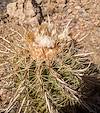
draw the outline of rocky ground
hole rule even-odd
[[[85,40],[83,40],[83,42],[86,48],[83,48],[87,51],[89,52],[93,52],[95,53],[91,55],[92,57],[92,59],[95,63],[100,64],[99,57],[100,49],[99,44],[100,46],[100,5],[99,0],[51,0],[51,3],[50,3],[45,0],[36,0],[36,3],[33,2],[34,7],[33,8],[30,0],[27,1],[23,0],[19,0],[18,5],[15,4],[18,4],[13,1],[15,0],[1,0],[0,3],[0,14],[3,21],[6,21],[7,15],[5,15],[6,10],[8,14],[12,17],[17,17],[19,21],[19,23],[27,23],[33,25],[39,22],[40,23],[45,20],[47,20],[47,15],[50,15],[50,20],[60,26],[65,26],[71,18],[72,21],[70,25],[70,34],[74,40],[76,38],[80,38],[86,36]],[[7,5],[9,2],[13,2],[12,4],[12,8],[10,8],[11,4]],[[78,34],[80,35],[77,37],[76,36]],[[24,8],[23,6],[24,3]],[[18,10],[17,8],[18,6]]]
[[[72,39],[79,41],[83,46],[83,47],[80,54],[82,55],[86,55],[90,54],[90,58],[92,63],[94,63],[99,69],[100,63],[100,18],[100,0],[47,0],[36,0],[31,3],[30,0],[18,0],[16,3],[16,0],[0,0],[0,28],[1,28],[3,24],[9,23],[11,24],[9,25],[15,27],[10,23],[16,23],[20,25],[24,24],[28,26],[33,27],[37,24],[41,24],[44,21],[48,21],[48,16],[49,14],[50,21],[55,23],[62,30],[63,27],[67,25],[67,23],[71,20],[70,24],[69,35],[70,35]],[[10,84],[14,85],[13,82],[2,80],[0,83],[0,107],[5,106],[13,93],[12,92],[12,91],[7,90],[7,85]],[[99,108],[100,106],[100,97],[99,93],[94,92],[97,94],[94,94],[96,98],[91,101],[98,103]],[[2,29],[2,31],[0,31],[1,33],[5,30]],[[100,73],[98,77],[99,79],[100,77]],[[4,87],[1,86],[5,85],[4,86]]]

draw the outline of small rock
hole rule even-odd
[[[36,0],[37,4],[40,4],[42,1],[43,0]]]
[[[22,0],[17,0],[17,1],[13,3],[9,3],[7,6],[7,15],[8,13],[10,17],[16,17],[18,19],[19,23],[23,24],[21,23],[27,23],[31,21],[32,20],[33,21],[35,14],[32,3],[31,4],[31,0],[26,0],[28,1]],[[24,8],[23,6],[24,4]]]
[[[7,5],[7,14],[8,14],[12,17],[15,15],[17,7],[16,9],[16,2],[13,3],[11,3]]]

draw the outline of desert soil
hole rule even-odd
[[[51,0],[51,3],[48,7],[47,0],[43,0],[44,1],[42,5],[41,6],[43,16],[46,22],[47,20],[47,12],[50,16],[50,20],[55,23],[55,24],[61,28],[67,25],[67,23],[71,20],[72,20],[69,26],[70,26],[69,35],[70,35],[72,39],[78,40],[84,45],[83,52],[89,53],[93,53],[90,56],[91,61],[99,66],[100,64],[100,26],[100,0]],[[7,90],[7,85],[10,84],[14,85],[13,82],[7,81],[2,80],[1,82],[0,80],[0,104],[1,102],[0,107],[5,107],[5,106],[10,98],[11,98],[12,92],[12,91]],[[13,1],[11,0],[0,0],[0,27],[5,24],[6,24],[10,22],[10,24],[12,27],[11,22],[13,25],[12,21],[16,21],[15,20],[11,18],[6,14],[7,10],[7,4],[11,3]],[[38,18],[37,14],[34,18],[35,22],[30,24],[34,24],[37,22]],[[35,0],[40,3],[42,0]],[[81,40],[82,38],[84,39],[82,40]],[[12,0],[15,1],[17,0]],[[0,33],[1,35],[1,30]],[[78,37],[77,35],[78,33]],[[84,38],[82,37],[86,37]],[[2,30],[3,32],[3,29]]]
[[[55,22],[58,26],[66,26],[66,25],[71,18],[72,20],[72,21],[70,25],[71,30],[70,31],[70,36],[71,34],[72,38],[75,38],[75,37],[78,33],[80,35],[76,38],[81,38],[84,36],[86,36],[86,38],[81,42],[84,42],[85,47],[84,49],[88,52],[93,52],[95,53],[91,55],[92,57],[93,62],[100,64],[100,58],[99,60],[100,52],[100,0],[51,0],[51,5],[50,3],[48,7],[48,5],[47,0],[43,0],[43,4],[39,6],[41,6],[41,10],[42,14],[47,21],[47,16],[46,18],[47,12],[50,16],[51,21]],[[5,14],[6,10],[7,3],[8,4],[13,1],[13,2],[17,0],[1,0],[0,3],[0,16],[4,21],[8,21],[6,20],[7,18]],[[32,21],[32,18],[31,21],[31,25],[37,23],[38,17],[37,15],[39,15],[38,13],[40,13],[41,12],[37,11],[38,12],[37,14]],[[35,0],[38,2],[36,3],[41,3],[42,0]],[[40,10],[35,8],[34,8],[33,10]]]

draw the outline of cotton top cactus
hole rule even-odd
[[[54,48],[55,42],[55,40],[51,39],[51,37],[44,35],[45,36],[40,36],[36,37],[35,42],[40,46],[38,47],[50,48]]]

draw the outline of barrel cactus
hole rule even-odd
[[[1,80],[5,80],[4,79],[12,81],[13,83],[12,87],[8,86],[10,91],[11,90],[13,89],[13,94],[8,103],[6,107],[2,108],[1,112],[2,111],[5,111],[5,113],[11,112],[14,110],[13,112],[18,113],[59,113],[61,109],[68,105],[72,106],[77,103],[79,104],[81,103],[80,98],[79,88],[82,80],[80,76],[83,74],[80,74],[86,70],[89,67],[83,64],[84,60],[78,58],[78,46],[79,48],[78,42],[74,41],[68,34],[68,26],[69,24],[64,27],[62,31],[59,31],[59,30],[54,24],[50,23],[42,23],[41,25],[37,25],[37,26],[31,29],[26,29],[25,27],[16,25],[17,26],[12,26],[9,24],[2,26],[5,28],[0,28],[1,30],[4,29],[0,37],[0,46],[1,44],[0,57],[1,57],[0,66],[2,69],[5,68],[6,72],[2,74],[1,75]]]

